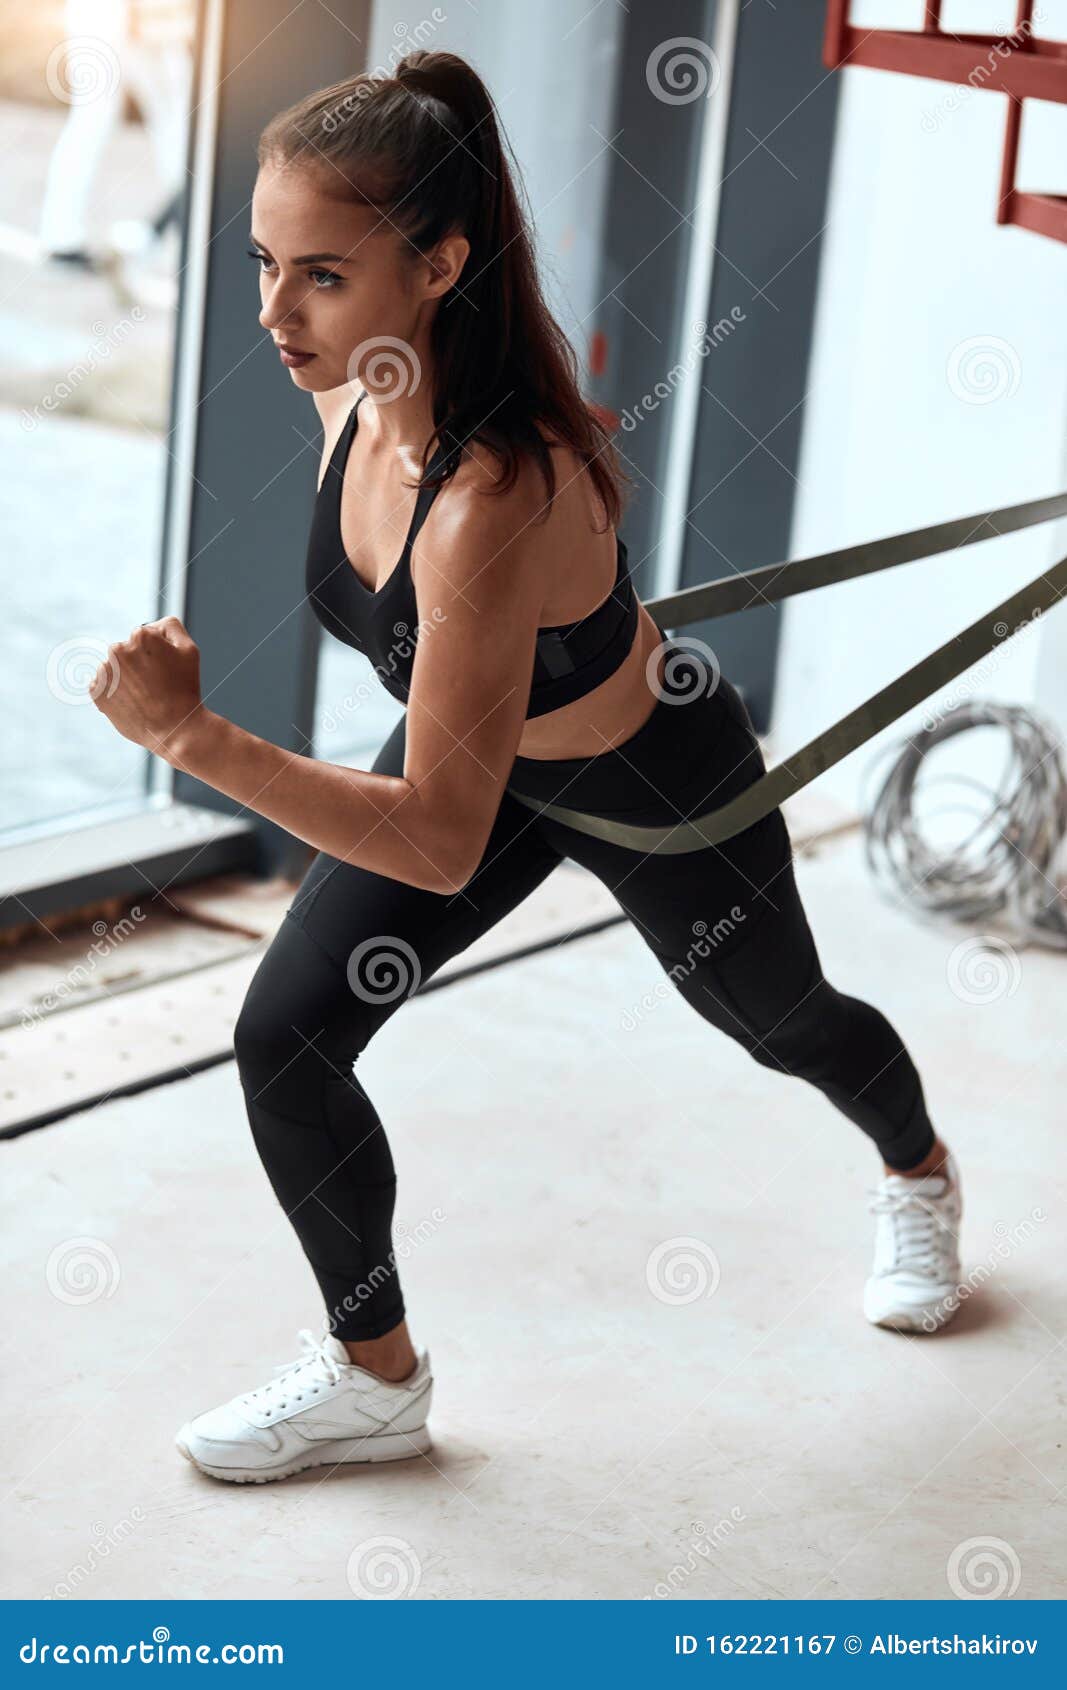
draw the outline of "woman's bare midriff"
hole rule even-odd
[[[641,605],[634,643],[620,667],[595,689],[574,702],[526,722],[518,746],[518,755],[542,760],[567,758],[604,753],[634,735],[649,717],[657,701],[658,692],[653,689],[647,669],[653,653],[660,647],[655,673],[657,688],[662,685],[665,656],[661,634],[649,612]]]

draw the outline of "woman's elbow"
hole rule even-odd
[[[483,852],[472,852],[470,834],[460,838],[454,837],[441,847],[436,856],[438,883],[434,889],[442,893],[452,895],[462,890],[476,874]]]
[[[441,825],[423,834],[422,844],[412,868],[422,889],[445,895],[453,895],[463,889],[473,877],[483,854],[469,828],[463,829],[456,825]]]

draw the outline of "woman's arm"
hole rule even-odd
[[[504,495],[484,491],[492,470],[489,454],[474,446],[474,461],[465,462],[417,536],[411,558],[419,627],[406,718],[404,778],[412,784],[427,815],[438,819],[451,844],[450,869],[458,886],[467,884],[484,855],[524,729],[534,667],[537,633],[544,602],[544,539],[533,526],[544,507],[544,487],[534,466],[523,463],[516,485]]]
[[[434,892],[453,892],[461,885],[452,869],[457,853],[452,830],[425,813],[415,787],[405,779],[315,760],[275,745],[202,706],[160,749],[167,761],[274,822],[314,848],[373,871]]]
[[[538,506],[525,477],[509,496],[488,496],[475,486],[478,466],[464,466],[455,478],[448,500],[419,534],[412,556],[420,630],[408,703],[404,776],[390,776],[318,761],[262,739],[209,709],[200,696],[199,649],[176,616],[141,628],[110,651],[91,689],[94,701],[119,732],[325,853],[424,889],[452,893],[468,882],[483,854],[521,736],[532,677],[536,634],[543,597],[527,531]]]

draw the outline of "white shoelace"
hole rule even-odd
[[[305,1387],[314,1395],[324,1384],[336,1384],[341,1378],[341,1370],[334,1358],[325,1351],[323,1338],[307,1328],[299,1329],[299,1337],[303,1346],[303,1354],[294,1361],[280,1364],[274,1369],[281,1376],[245,1394],[240,1400],[254,1407],[273,1407],[278,1400],[275,1393],[286,1390],[277,1406],[285,1407],[291,1395],[296,1400],[301,1400]]]
[[[871,1191],[869,1208],[873,1214],[887,1216],[891,1223],[895,1261],[892,1269],[909,1269],[924,1275],[943,1276],[955,1272],[955,1249],[952,1225],[924,1193],[876,1188]]]

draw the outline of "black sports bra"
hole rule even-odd
[[[341,431],[316,499],[306,558],[306,591],[315,616],[329,633],[368,656],[384,688],[401,702],[407,702],[418,634],[418,607],[410,569],[411,549],[439,487],[420,489],[399,563],[377,591],[366,588],[350,564],[342,543],[340,521],[343,478],[364,390]],[[618,563],[615,583],[605,600],[579,622],[540,628],[538,633],[527,719],[548,713],[589,693],[620,666],[636,638],[639,604],[626,565],[626,545],[617,537]],[[448,454],[439,446],[426,469],[436,472]]]

